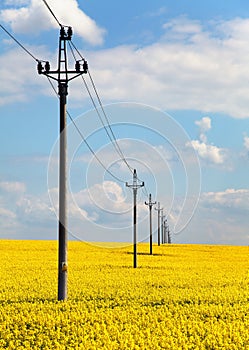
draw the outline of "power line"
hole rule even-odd
[[[125,183],[125,181],[124,181],[115,175],[109,170],[106,167],[96,154],[85,138],[81,131],[74,120],[70,113],[67,110],[67,114],[83,141],[86,145],[95,158],[108,174],[112,176],[113,178],[122,183]],[[56,90],[49,77],[47,77],[50,84],[57,97],[59,98],[58,94]]]
[[[112,129],[106,113],[96,88],[96,86],[90,73],[89,68],[88,70],[88,74],[93,88],[100,106],[103,114],[104,116],[111,133],[113,138],[113,140],[110,137],[108,131],[107,133],[112,143],[113,143],[114,140],[115,145],[114,146],[121,157],[121,158],[125,163],[131,172],[133,173],[134,169],[130,166],[125,157],[118,143],[114,133]],[[84,59],[80,52],[71,40],[71,43],[74,48],[83,61]],[[106,131],[107,131],[105,126],[101,117],[101,121]]]
[[[127,166],[129,170],[133,173],[134,169],[130,166],[125,157],[120,147],[114,134],[106,114],[105,112],[101,101],[95,85],[91,75],[88,68],[88,73],[94,90],[98,100],[100,106],[112,135],[113,139],[111,138],[109,133],[99,113],[97,112],[98,115],[107,134],[109,138],[113,145],[113,141],[114,141],[114,147],[119,155],[123,161]],[[61,24],[54,13],[51,8],[48,4],[46,0],[43,0],[43,2],[46,6],[60,27],[62,28]],[[77,62],[76,58],[71,47],[71,44],[77,52],[83,61],[85,61],[85,60],[79,51],[72,42],[70,43],[69,41],[69,45],[76,62]],[[82,77],[84,83],[90,97],[93,103],[95,110],[98,111],[98,110],[94,101],[91,95],[88,87],[86,83],[84,78]]]
[[[112,129],[96,88],[96,86],[90,73],[88,72],[94,90],[108,126],[112,135],[112,138],[99,112],[99,110],[93,98],[89,88],[83,76],[82,77],[85,86],[90,98],[102,124],[107,134],[115,149],[121,158],[127,166],[132,173],[133,169],[129,164],[126,159],[118,143],[114,133]],[[108,173],[114,178],[120,182],[126,183],[118,177],[113,174],[107,169],[103,163],[97,156],[91,147],[85,139],[83,135],[75,123],[68,111],[67,113],[68,115],[81,137],[84,142],[87,146],[90,151],[105,170]],[[6,33],[10,37],[31,57],[37,62],[46,62],[37,58],[7,30],[4,26],[0,24],[0,26]],[[42,0],[47,7],[60,26],[62,26],[53,12],[45,0]],[[75,45],[71,42],[69,42],[74,48],[80,57],[85,61],[85,60]],[[147,197],[148,193],[146,186],[141,190]],[[48,77],[49,82],[51,85],[57,96],[58,95],[52,83]],[[69,45],[73,56],[77,63],[76,57],[70,45]]]
[[[101,115],[88,86],[86,81],[84,77],[82,75],[81,77],[84,83],[86,89],[92,102],[98,116],[107,134],[115,149],[121,158],[121,159],[126,165],[133,174],[134,169],[130,166],[125,157],[118,143],[107,116],[100,98],[95,84],[88,68],[88,74],[93,88],[97,98],[99,104],[106,121],[111,133],[111,136],[105,124]],[[76,62],[77,62],[76,56],[71,46],[75,49],[77,53],[84,62],[86,60],[85,59],[77,48],[72,41],[68,43],[72,54]],[[144,193],[147,198],[149,193],[145,185],[142,189],[143,194]],[[139,181],[143,182],[138,177],[137,177]]]
[[[106,121],[108,127],[111,133],[111,136],[100,114],[95,102],[93,98],[86,82],[83,76],[82,75],[82,79],[96,111],[105,130],[117,153],[118,153],[121,158],[121,159],[126,165],[133,174],[134,169],[130,166],[123,153],[118,143],[107,116],[100,98],[96,88],[96,86],[90,73],[89,68],[88,70],[88,74],[93,88],[99,104]],[[75,45],[74,45],[72,41],[69,44],[72,54],[76,62],[77,62],[77,60],[71,46],[71,44],[76,51],[83,61],[85,61],[84,57],[82,55]]]
[[[102,118],[98,108],[93,97],[85,79],[82,75],[81,77],[82,79],[89,96],[91,100],[95,110],[108,136],[116,151],[124,162],[130,167],[126,160],[125,159],[123,154],[119,147],[118,150],[116,144],[113,144],[113,139],[112,139],[108,130]],[[72,54],[76,62],[77,62],[76,56],[75,55],[72,49],[71,44],[69,41],[69,46]],[[110,124],[108,123],[110,129],[113,135],[114,135],[111,128]],[[86,60],[81,56],[84,61]],[[120,153],[121,151],[121,155]],[[78,50],[77,51],[78,53]]]
[[[0,24],[0,27],[6,32],[8,36],[12,38],[23,50],[37,62],[41,61],[39,60],[27,49],[9,32],[4,26]]]
[[[86,81],[83,76],[81,76],[84,83],[86,89],[91,100],[95,110],[105,130],[111,142],[113,142],[113,141],[107,129],[105,124],[104,123],[97,106],[92,95],[90,90],[88,86]],[[71,50],[71,52],[76,62],[77,62],[76,56],[75,55],[70,44],[71,44],[69,41],[69,46]],[[83,57],[82,59],[84,60]]]
[[[68,111],[67,112],[67,113],[70,119],[74,125],[81,137],[84,142],[90,151],[105,170],[108,173],[114,178],[118,181],[122,183],[126,183],[124,181],[115,175],[107,169],[103,163],[98,157],[93,150],[89,144],[85,139],[83,135]],[[0,26],[7,34],[10,37],[31,57],[37,62],[42,62],[42,60],[37,59],[29,50],[24,47],[24,45],[19,42],[4,26],[0,24]],[[110,138],[112,143],[113,143],[113,141],[110,136],[110,135],[107,130],[99,113],[99,111],[94,100],[86,83],[84,78],[82,77],[85,84],[87,90],[94,106],[99,116],[106,131]],[[59,97],[51,81],[48,76],[48,80],[53,89],[57,96],[58,97]],[[45,0],[43,0],[45,4],[51,11],[50,11],[53,15],[56,18],[52,11]],[[129,167],[130,170],[131,168],[127,162],[124,157],[121,157],[126,163]],[[82,58],[83,59],[82,55],[79,52],[76,48],[75,48]],[[109,128],[111,128],[110,124],[109,123]],[[58,20],[57,21],[59,24]]]
[[[104,123],[97,106],[92,95],[90,90],[88,86],[86,81],[82,75],[82,79],[84,83],[86,89],[94,107],[97,114],[107,134],[111,142],[113,142],[113,141],[107,129],[105,124]],[[76,62],[77,62],[76,56],[75,55],[72,49],[71,44],[69,41],[69,46],[72,54]],[[81,55],[82,59],[83,61],[84,59]]]
[[[128,163],[119,145],[118,144],[117,140],[114,134],[108,119],[104,109],[98,93],[94,82],[89,70],[88,69],[88,74],[90,78],[91,82],[97,97],[99,103],[104,115],[109,128],[112,134],[115,144],[116,144],[119,151],[122,157],[122,159],[125,163],[131,172],[133,173],[133,169],[134,170]]]
[[[91,75],[89,68],[88,69],[88,74],[91,82],[98,101],[108,126],[111,132],[113,139],[113,140],[112,140],[101,117],[94,101],[90,93],[89,89],[83,76],[82,77],[82,81],[83,79],[86,88],[89,93],[91,99],[98,115],[105,130],[106,130],[107,134],[113,144],[113,141],[114,140],[114,146],[117,152],[132,173],[134,172],[134,169],[130,166],[125,157],[118,143],[114,133],[112,129],[100,98],[95,84]],[[76,58],[72,50],[71,45],[72,45],[82,60],[86,60],[84,58],[72,41],[69,44],[73,55],[75,60],[76,60]],[[141,192],[145,192],[144,193],[147,198],[149,193],[145,185]],[[143,181],[138,178],[138,180],[142,182]]]
[[[60,27],[62,27],[61,23],[59,21],[55,15],[51,8],[48,4],[46,0],[43,0],[43,2],[46,6],[49,11],[52,15]]]

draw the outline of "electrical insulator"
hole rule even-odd
[[[65,37],[65,31],[64,27],[61,27],[60,32],[60,36],[63,40]]]
[[[67,36],[68,36],[68,40],[71,40],[73,32],[72,29],[72,27],[68,27]]]
[[[38,74],[42,74],[43,68],[41,61],[40,63],[39,61],[37,66]]]
[[[75,65],[75,69],[78,74],[80,71],[80,62],[78,61],[76,61]]]
[[[85,60],[83,64],[83,73],[87,73],[88,69],[88,64],[86,60]]]
[[[45,63],[45,70],[47,74],[50,70],[50,65],[48,61]]]

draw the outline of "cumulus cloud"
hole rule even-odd
[[[192,146],[197,152],[200,157],[208,162],[218,164],[223,164],[226,158],[225,155],[224,150],[216,146],[207,144],[198,140],[194,140],[190,142]]]
[[[215,192],[208,192],[203,194],[202,197],[202,202],[207,206],[217,207],[225,209],[237,209],[245,211],[248,211],[249,207],[249,200],[248,202],[249,194],[249,190],[247,189],[236,189],[230,188],[232,189],[226,189],[225,191]]]
[[[203,142],[207,142],[207,138],[205,134],[205,133],[211,129],[211,119],[208,117],[203,117],[201,120],[195,121],[195,124],[199,126],[200,132],[200,140]]]
[[[190,21],[186,25],[186,19],[180,19],[170,21],[165,27],[166,32],[158,41],[146,46],[121,46],[104,50],[98,53],[88,53],[88,60],[100,92],[106,100],[126,100],[144,102],[166,109],[191,109],[224,113],[237,118],[248,117],[247,97],[249,92],[247,83],[249,76],[247,65],[249,55],[246,49],[248,42],[238,40],[238,35],[236,27],[225,35],[218,24],[213,23],[208,29],[204,29],[202,24]],[[172,34],[178,33],[178,37],[172,40]],[[238,19],[242,23],[246,20]],[[234,42],[232,47],[231,38]],[[233,23],[229,23],[232,28]]]
[[[73,197],[69,196],[68,201],[69,232],[79,239],[94,240],[107,240],[111,241],[120,240],[127,241],[127,235],[132,232],[132,193],[129,198],[121,186],[111,180],[97,184],[88,189],[73,193]],[[206,243],[239,244],[248,244],[248,229],[249,189],[235,189],[231,188],[218,192],[207,192],[202,194],[200,200],[198,208],[190,223],[180,235],[173,235],[173,242]],[[56,208],[52,206],[46,194],[38,197],[27,193],[25,185],[8,182],[1,184],[1,188],[8,189],[3,195],[0,191],[0,216],[2,227],[1,237],[24,238],[50,238],[56,238],[57,230],[57,219],[55,215]],[[148,209],[143,202],[138,200],[138,211],[139,237],[143,239],[147,237],[148,229]],[[167,217],[172,230],[177,211],[181,210],[181,204],[173,209]],[[166,198],[161,198],[165,208],[169,208],[169,203]],[[58,189],[52,189],[53,195],[58,201]],[[153,214],[154,229],[157,225],[157,217]],[[17,195],[14,199],[11,195],[14,190]],[[121,234],[121,228],[126,228],[125,234]]]
[[[230,188],[223,191],[213,192],[206,192],[202,193],[198,207],[188,227],[180,235],[176,236],[173,235],[173,241],[181,243],[196,243],[221,244],[244,245],[248,245],[248,238],[249,240],[248,230],[249,220],[248,216],[249,202],[248,203],[249,189],[238,189]]]
[[[0,217],[2,229],[3,229],[2,236],[10,238],[38,238],[34,232],[38,233],[39,238],[49,237],[49,229],[54,225],[55,219],[54,211],[49,202],[48,196],[44,195],[40,197],[28,194],[26,184],[20,182],[2,181],[0,184]],[[50,238],[52,238],[51,231],[50,233]]]
[[[196,151],[200,158],[206,161],[207,164],[214,164],[219,165],[224,164],[227,157],[227,150],[223,149],[211,144],[208,144],[206,133],[208,131],[211,129],[211,119],[208,117],[203,117],[201,120],[195,121],[195,124],[198,125],[199,129],[199,140],[191,140],[193,141],[187,143],[186,146],[188,147],[192,146]]]
[[[246,135],[244,135],[244,140],[243,144],[245,149],[248,151],[249,151],[249,137]]]
[[[236,118],[248,118],[248,99],[249,91],[248,82],[249,78],[248,65],[249,60],[247,27],[249,20],[240,18],[235,20],[220,22],[213,22],[206,28],[203,23],[181,17],[170,21],[164,27],[165,33],[156,41],[148,45],[124,45],[101,50],[84,52],[100,95],[105,102],[116,101],[132,101],[150,104],[166,110],[200,110],[206,113],[211,112],[225,113]],[[34,32],[25,26],[30,22],[25,19],[29,17],[34,18],[33,26],[40,22],[43,30],[57,25],[45,7],[37,0],[33,0],[28,8],[24,6],[19,9],[8,9],[1,12],[2,19],[11,23],[13,30],[27,30]],[[83,16],[75,0],[65,0],[65,6],[61,6],[61,0],[52,0],[51,6],[62,20],[76,25],[75,30],[82,35],[89,36],[95,43],[99,43],[103,40],[101,34],[92,35],[92,31],[100,32],[87,25],[87,33],[80,27],[86,22],[83,18],[79,20],[79,16]],[[31,85],[34,78],[34,73],[28,65],[20,70],[26,79],[18,79],[15,84],[11,84],[10,89],[2,103],[7,103],[11,93],[17,90],[23,95],[33,91],[40,93],[41,87],[36,89],[28,89],[27,85]],[[70,86],[71,96],[71,101],[78,102],[89,98],[87,93],[83,93],[82,83],[81,79],[75,79]],[[1,64],[2,69],[2,86],[9,86],[9,65]],[[16,55],[12,52],[7,59],[11,62],[12,69],[17,63]],[[172,41],[172,35],[178,35]],[[35,45],[30,49],[35,51]],[[6,62],[6,57],[1,63]],[[66,12],[64,18],[62,13]]]
[[[122,225],[127,219],[127,214],[131,209],[131,205],[124,194],[123,189],[120,185],[115,182],[111,181],[105,181],[102,183],[97,183],[92,186],[88,188],[72,194],[72,197],[74,200],[75,205],[79,208],[84,208],[88,214],[88,218],[96,222],[104,222],[108,223],[109,219],[112,223],[116,221]]]
[[[36,0],[32,0],[25,3],[14,2],[13,5],[24,5],[20,7],[5,9],[0,12],[0,20],[11,25],[13,31],[21,33],[36,33],[53,28],[58,28],[58,24],[49,12],[42,1]],[[61,0],[50,0],[49,5],[61,24],[66,25],[72,25],[75,32],[85,40],[91,44],[96,45],[102,44],[105,30],[99,27],[94,20],[89,17],[80,9],[76,0],[63,0],[63,6]]]
[[[8,50],[0,56],[0,73],[2,81],[0,88],[0,106],[15,103],[26,102],[37,94],[38,91],[46,95],[51,94],[51,88],[49,88],[45,79],[41,79],[36,72],[36,65],[30,56],[26,55],[20,48],[10,46],[10,49]],[[51,57],[50,53],[46,51],[43,47],[36,47],[31,49],[34,55],[38,57]],[[18,66],[18,74],[9,74]],[[25,46],[29,49],[31,47]]]

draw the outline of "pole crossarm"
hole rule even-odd
[[[63,81],[68,82],[80,76],[85,73],[87,73],[87,71],[83,71],[79,73],[76,73],[75,70],[71,70],[73,71],[60,71],[61,74],[74,74],[74,76],[66,80],[60,79],[61,83]],[[59,74],[59,72],[58,70],[52,71],[50,70],[49,72],[45,72],[45,71],[38,74],[42,74],[45,75],[50,78],[54,80],[59,81],[59,78],[54,77],[53,75],[58,74]]]
[[[144,182],[142,182],[138,180],[137,176],[136,169],[134,169],[133,176],[133,182],[132,184],[128,184],[128,182],[126,182],[126,187],[129,187],[136,191],[140,188],[144,186]],[[140,182],[140,184],[138,183]]]
[[[64,26],[60,29],[59,47],[58,70],[51,70],[49,61],[38,61],[37,68],[38,73],[46,76],[61,83],[66,83],[78,77],[79,76],[88,72],[88,65],[86,59],[81,59],[76,61],[74,70],[69,70],[67,66],[67,61],[66,42],[71,40],[73,32],[71,27],[67,27],[67,32]],[[69,78],[69,75],[73,75],[73,76]]]
[[[153,206],[154,205],[158,202],[154,201],[156,202],[152,202],[152,198],[151,200],[152,197],[150,193],[149,196],[149,202],[146,202],[145,200],[145,205],[148,205],[149,206],[149,210],[151,210]]]
[[[128,184],[128,182],[126,182],[126,187],[132,188],[133,190],[133,246],[134,250],[133,259],[133,267],[136,268],[137,266],[137,235],[136,231],[137,221],[137,206],[136,202],[137,198],[137,190],[142,187],[144,186],[144,182],[139,181],[137,176],[136,169],[134,169],[133,176],[133,180],[132,184]]]

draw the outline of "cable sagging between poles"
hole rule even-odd
[[[122,183],[126,183],[123,180],[115,175],[108,169],[106,167],[100,159],[96,154],[92,148],[86,140],[81,131],[74,120],[70,113],[67,110],[67,114],[74,126],[80,136],[82,140],[86,145],[89,150],[98,162],[104,169],[108,174],[116,180]],[[57,97],[59,98],[58,94],[56,90],[49,77],[47,77],[50,84]]]
[[[23,50],[37,62],[41,61],[39,60],[27,49],[8,31],[4,26],[0,24],[0,27],[6,32],[8,36],[12,38]]]
[[[56,21],[59,26],[62,27],[62,25],[57,18],[51,8],[48,4],[46,0],[42,0],[45,5]]]
[[[82,78],[83,82],[95,109],[98,116],[114,148],[120,157],[123,162],[125,163],[129,170],[133,173],[134,169],[130,166],[125,157],[118,143],[107,116],[100,98],[96,88],[95,84],[91,75],[88,68],[88,74],[94,91],[98,101],[99,105],[104,116],[107,124],[107,126],[105,124],[102,117],[101,116],[97,106],[92,95],[85,79],[82,75]],[[70,42],[69,45],[70,48],[73,56],[76,62],[77,62],[77,60],[71,46],[72,45],[75,50],[82,60],[85,61],[84,57],[82,55],[73,43],[74,42]],[[108,127],[110,131],[110,133],[107,128]]]

